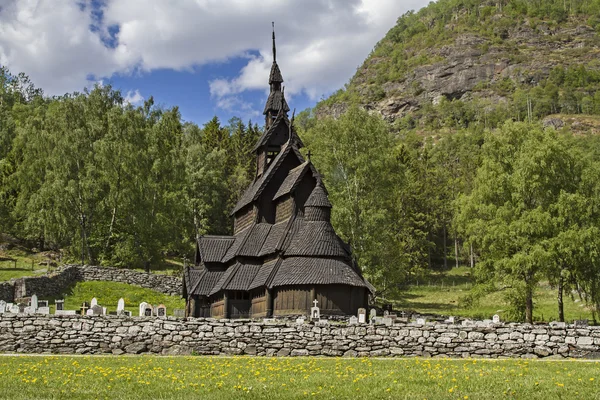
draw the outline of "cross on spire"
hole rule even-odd
[[[313,302],[314,303],[314,307],[317,307],[318,301],[316,298]]]

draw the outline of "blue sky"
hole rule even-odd
[[[292,109],[303,110],[344,85],[376,44],[404,12],[424,6],[428,2],[420,0],[96,0],[0,0],[0,63],[14,73],[24,72],[50,96],[78,91],[97,83],[110,84],[121,91],[132,104],[139,104],[152,95],[156,103],[166,107],[179,106],[184,120],[203,124],[216,115],[224,122],[233,116],[262,123],[262,110],[268,91],[268,73],[271,63],[271,21],[276,21],[277,57],[285,81],[286,95]]]

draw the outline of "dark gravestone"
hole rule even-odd
[[[103,315],[103,307],[98,305],[94,305],[92,308],[93,315]]]
[[[152,316],[152,308],[149,307],[144,309],[144,316]]]

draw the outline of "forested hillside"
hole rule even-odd
[[[532,320],[535,288],[543,281],[556,289],[558,317],[562,320],[562,295],[575,296],[600,306],[600,282],[598,193],[600,106],[600,2],[596,0],[553,1],[483,0],[440,0],[415,13],[411,12],[399,18],[397,23],[377,45],[346,87],[296,119],[331,192],[334,203],[333,219],[336,226],[353,245],[362,265],[384,294],[396,292],[408,284],[415,283],[431,270],[447,269],[454,265],[473,265],[478,284],[464,302],[474,302],[491,291],[502,291],[513,308],[507,311],[511,318]]]
[[[34,87],[25,75],[13,76],[7,69],[0,69],[0,231],[24,240],[36,249],[65,249],[71,258],[86,263],[100,263],[116,266],[152,268],[167,255],[191,256],[195,236],[206,232],[226,234],[232,230],[228,214],[253,175],[254,165],[249,154],[260,132],[257,126],[233,118],[225,127],[215,118],[202,127],[182,122],[178,109],[162,109],[155,107],[151,98],[140,108],[125,103],[120,93],[109,86],[96,86],[93,90],[54,98],[44,97],[42,91]]]

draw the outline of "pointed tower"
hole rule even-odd
[[[273,123],[280,111],[286,113],[290,110],[284,97],[283,88],[282,89],[283,78],[276,60],[276,49],[274,25],[273,22],[272,43],[272,47],[273,61],[269,77],[270,93],[263,113],[265,116],[265,129],[267,130]]]

